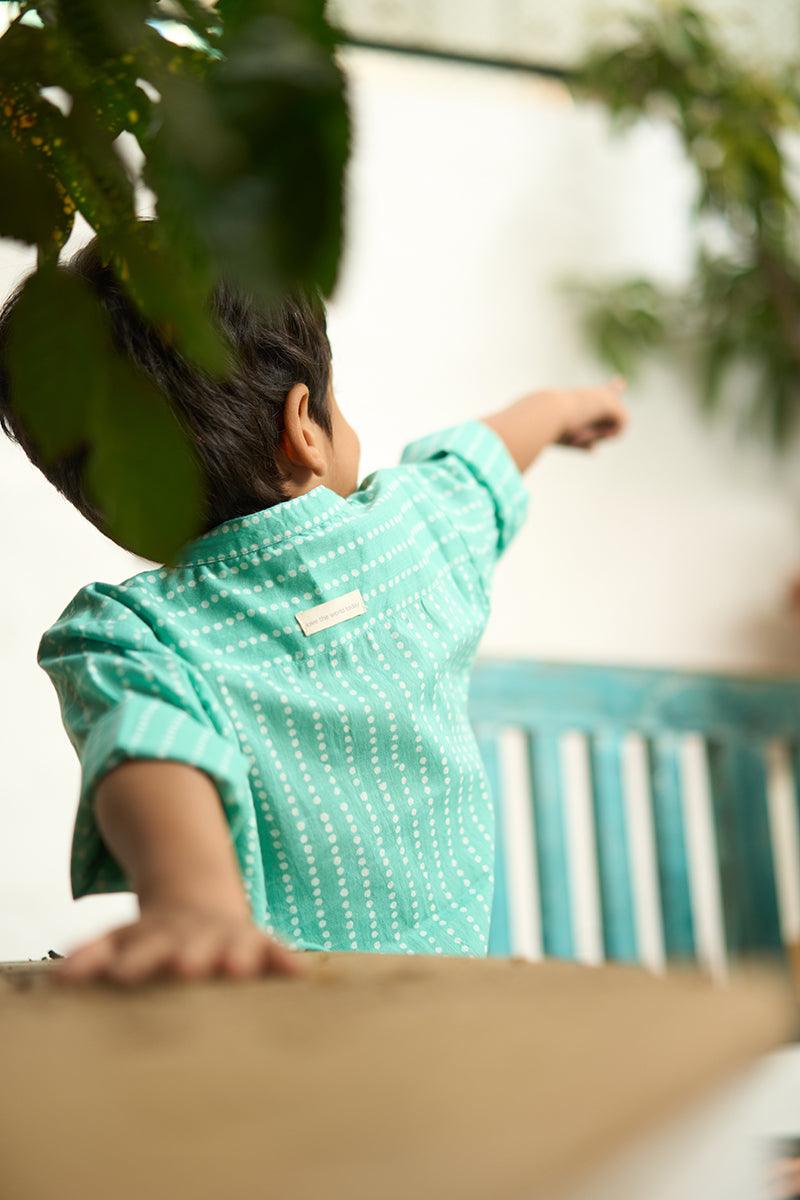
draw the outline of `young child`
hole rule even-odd
[[[164,391],[193,443],[207,482],[206,533],[186,547],[177,567],[146,570],[120,585],[97,583],[82,589],[42,640],[38,659],[56,687],[66,730],[81,761],[82,784],[73,840],[71,874],[73,895],[134,889],[140,904],[140,919],[75,950],[59,967],[65,979],[109,978],[130,984],[164,972],[190,977],[295,971],[299,959],[286,948],[475,955],[486,953],[492,899],[493,803],[466,709],[470,670],[487,618],[494,565],[523,522],[528,498],[520,474],[553,442],[588,448],[626,425],[620,380],[599,389],[535,392],[493,416],[430,435],[405,448],[400,466],[378,471],[358,486],[359,442],[335,402],[323,305],[313,299],[294,297],[266,313],[227,283],[216,286],[211,310],[234,350],[235,371],[222,383],[199,374],[142,321],[91,244],[65,267],[87,280],[110,316],[117,346]],[[17,420],[2,359],[13,296],[0,319],[0,421],[57,488],[100,529],[104,520],[83,491],[80,454],[44,467]]]

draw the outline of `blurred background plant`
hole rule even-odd
[[[671,122],[697,174],[697,251],[693,277],[682,291],[665,289],[649,278],[634,278],[584,288],[586,330],[597,353],[616,370],[631,376],[645,357],[660,348],[685,354],[698,373],[702,403],[710,412],[727,411],[732,367],[748,364],[753,380],[743,415],[746,428],[766,436],[775,449],[786,449],[800,426],[800,212],[791,185],[791,135],[800,128],[800,90],[796,65],[767,70],[731,55],[712,19],[690,4],[661,3],[648,13],[630,17],[622,45],[594,48],[579,67],[573,83],[577,96],[602,101],[620,127],[628,127],[644,115]]]
[[[182,354],[208,373],[225,373],[228,356],[206,313],[210,281],[222,270],[266,302],[288,286],[316,286],[329,295],[335,281],[342,237],[343,176],[349,147],[349,123],[343,79],[334,57],[337,37],[325,19],[324,0],[219,0],[213,7],[197,0],[26,0],[1,7],[11,15],[0,46],[0,236],[36,246],[38,268],[25,284],[9,334],[8,357],[12,402],[43,459],[79,454],[93,498],[105,516],[108,533],[149,559],[169,562],[202,522],[202,479],[179,426],[162,396],[114,352],[106,319],[84,283],[54,269],[79,212],[97,234],[104,254],[141,310]],[[136,221],[149,189],[157,221]]]

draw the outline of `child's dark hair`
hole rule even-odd
[[[145,373],[167,398],[189,437],[204,474],[206,506],[204,528],[275,505],[287,498],[276,457],[283,431],[283,403],[293,384],[302,383],[309,388],[309,415],[330,435],[331,421],[328,399],[331,363],[324,304],[319,296],[302,291],[266,307],[227,280],[214,285],[209,304],[213,319],[231,346],[235,366],[227,378],[214,379],[193,366],[140,315],[111,268],[103,263],[94,240],[60,268],[85,279],[109,316],[116,348]],[[102,530],[104,522],[83,487],[83,466],[89,449],[84,446],[52,463],[45,463],[15,412],[4,358],[11,318],[19,292],[17,288],[0,312],[0,427],[23,448],[30,459],[74,506]]]

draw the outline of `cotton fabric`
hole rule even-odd
[[[493,887],[494,818],[490,790],[466,710],[470,672],[487,617],[493,567],[523,521],[528,495],[502,439],[482,423],[469,422],[410,444],[398,467],[377,471],[346,499],[321,486],[275,507],[223,524],[189,545],[176,568],[147,570],[118,585],[94,583],[81,591],[42,640],[38,659],[56,687],[66,730],[81,760],[82,782],[72,846],[72,894],[127,890],[129,885],[101,839],[91,807],[94,787],[109,769],[128,758],[162,759],[188,763],[206,772],[218,789],[254,917],[264,929],[300,948],[475,955],[486,952]],[[294,614],[356,589],[364,596],[365,614],[305,637]]]

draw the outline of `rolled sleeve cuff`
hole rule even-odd
[[[249,817],[250,795],[247,762],[240,750],[212,728],[204,725],[188,714],[158,699],[129,695],[93,726],[82,751],[82,786],[72,843],[71,882],[74,899],[92,893],[130,890],[130,884],[102,841],[94,815],[93,796],[96,785],[107,772],[124,761],[138,759],[174,761],[195,767],[208,775],[219,792],[234,843]]]
[[[498,532],[497,551],[504,551],[521,527],[527,514],[529,498],[522,476],[503,441],[491,428],[479,421],[471,421],[427,436],[407,446],[402,455],[402,463],[417,463],[453,455],[465,464],[478,483],[486,489],[494,505]]]

